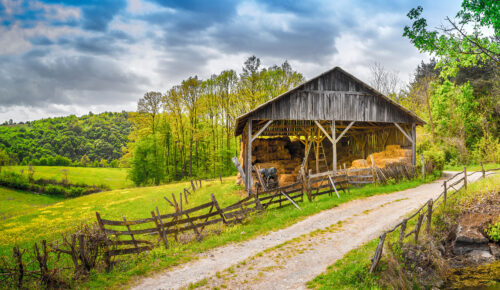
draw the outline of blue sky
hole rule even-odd
[[[447,16],[456,15],[461,1],[346,1],[276,1],[187,0],[183,1],[155,0],[36,1],[0,0],[0,123],[11,118],[15,121],[33,120],[43,117],[106,111],[134,110],[138,99],[147,91],[153,90],[165,92],[173,85],[190,76],[197,75],[203,78],[226,69],[241,70],[244,60],[251,55],[257,55],[265,66],[281,63],[287,59],[294,68],[310,78],[334,66],[340,66],[363,80],[368,80],[370,76],[369,66],[378,61],[387,69],[397,72],[402,80],[408,81],[417,64],[429,56],[419,53],[402,35],[403,26],[409,24],[406,14],[413,6],[422,5],[431,25],[436,26]]]

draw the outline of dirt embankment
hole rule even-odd
[[[408,281],[416,281],[424,287],[435,287],[448,289],[486,287],[500,287],[500,244],[492,240],[487,234],[488,226],[498,220],[500,216],[500,193],[498,189],[486,194],[464,201],[459,202],[453,206],[445,213],[438,216],[435,223],[436,229],[432,236],[424,238],[424,242],[417,245],[411,243],[403,245],[402,254],[404,261],[403,271],[406,275]]]

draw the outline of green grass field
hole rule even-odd
[[[128,168],[100,168],[78,167],[48,166],[33,166],[35,171],[34,178],[38,178],[62,180],[63,176],[63,169],[67,169],[68,179],[70,183],[82,183],[90,185],[99,185],[103,184],[108,186],[112,189],[119,189],[133,187],[134,185],[131,181],[127,179]],[[2,169],[3,170],[9,170],[20,173],[22,169],[26,175],[28,168],[27,166],[9,166]]]
[[[63,198],[51,196],[35,194],[33,193],[16,190],[0,187],[0,222],[6,219],[17,215],[26,214],[30,212],[47,206],[63,200]]]
[[[96,221],[95,212],[99,212],[104,219],[122,219],[123,215],[130,219],[150,217],[150,213],[157,205],[162,213],[174,211],[162,197],[171,197],[171,193],[178,193],[191,186],[189,182],[157,186],[120,189],[64,200],[5,219],[0,224],[0,255],[10,255],[14,244],[26,248],[43,239],[50,241],[61,238],[61,234],[69,231],[81,223],[91,223]],[[243,224],[222,228],[221,234],[208,236],[201,242],[193,242],[185,244],[176,243],[168,250],[161,247],[155,249],[149,254],[128,256],[115,268],[109,273],[96,273],[90,277],[86,287],[112,287],[127,283],[133,278],[193,259],[199,253],[224,244],[246,240],[268,232],[289,226],[308,216],[351,200],[415,187],[425,182],[419,179],[380,187],[371,185],[351,190],[350,194],[341,194],[341,198],[322,196],[311,202],[300,203],[301,211],[291,207],[269,210],[248,220]],[[221,206],[229,205],[245,196],[245,192],[234,184],[234,177],[224,178],[222,184],[218,181],[204,182],[202,187],[189,197],[189,208],[210,201],[210,194],[214,193]]]

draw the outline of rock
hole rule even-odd
[[[471,259],[472,260],[477,263],[490,263],[495,261],[495,259],[493,255],[489,251],[479,250],[473,250],[467,254],[467,258]]]
[[[490,251],[494,257],[498,260],[500,260],[500,245],[494,243],[490,243],[489,245]]]
[[[483,236],[475,227],[470,227],[459,225],[457,229],[457,233],[456,238],[453,245],[453,253],[456,255],[463,255],[473,251],[488,251],[489,253],[488,239]]]

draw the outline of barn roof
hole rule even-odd
[[[334,119],[340,121],[363,121],[382,122],[415,123],[419,125],[426,123],[414,113],[384,95],[339,67],[334,68],[319,75],[272,99],[260,105],[254,109],[238,117],[235,126],[235,136],[240,135],[248,119],[301,120],[329,120]],[[330,108],[338,105],[348,107],[348,109],[342,108]],[[370,105],[370,110],[365,109]]]

